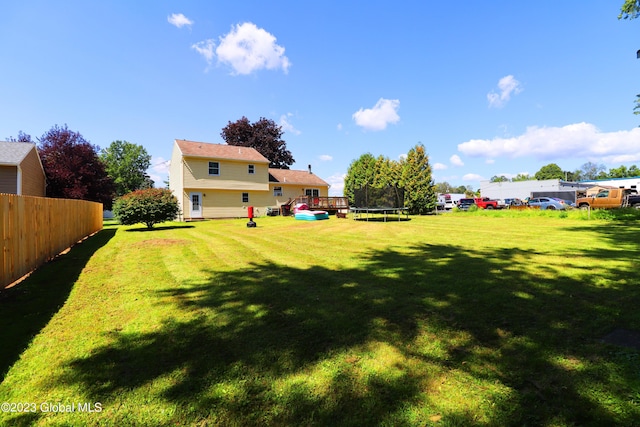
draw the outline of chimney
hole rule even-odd
[[[312,169],[310,163],[308,166],[308,170],[309,174],[312,174]]]

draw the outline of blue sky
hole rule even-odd
[[[436,181],[479,188],[481,180],[497,175],[533,174],[546,164],[556,163],[565,170],[575,170],[588,161],[611,167],[640,165],[640,116],[633,115],[635,94],[640,93],[640,21],[618,21],[617,16],[623,0],[540,0],[535,2],[501,1],[320,1],[60,1],[4,0],[0,6],[0,140],[24,131],[36,138],[58,123],[80,133],[93,144],[104,148],[117,139],[142,145],[153,157],[150,174],[158,184],[167,179],[168,163],[174,139],[221,143],[220,129],[244,116],[255,122],[262,116],[282,125],[287,146],[297,162],[291,168],[305,170],[310,163],[314,172],[331,184],[330,194],[341,195],[343,177],[350,163],[366,152],[397,159],[420,142],[427,148]]]

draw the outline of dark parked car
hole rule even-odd
[[[469,209],[472,205],[476,205],[474,199],[470,198],[463,198],[458,201],[458,209],[461,210],[465,211]]]
[[[508,198],[510,199],[505,199],[505,203],[507,204],[507,208],[514,207],[525,207],[528,205],[524,201],[518,198]]]

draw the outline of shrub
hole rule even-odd
[[[115,216],[122,225],[132,225],[138,223],[144,223],[150,230],[155,224],[167,221],[171,221],[177,217],[179,210],[178,202],[169,189],[150,188],[152,189],[138,190],[127,194],[116,200],[113,211]]]

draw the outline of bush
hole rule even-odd
[[[171,221],[177,217],[179,210],[178,202],[169,189],[150,188],[152,189],[139,190],[129,193],[116,200],[113,210],[115,216],[122,225],[132,225],[138,223],[144,223],[150,230],[155,224],[167,221]]]

